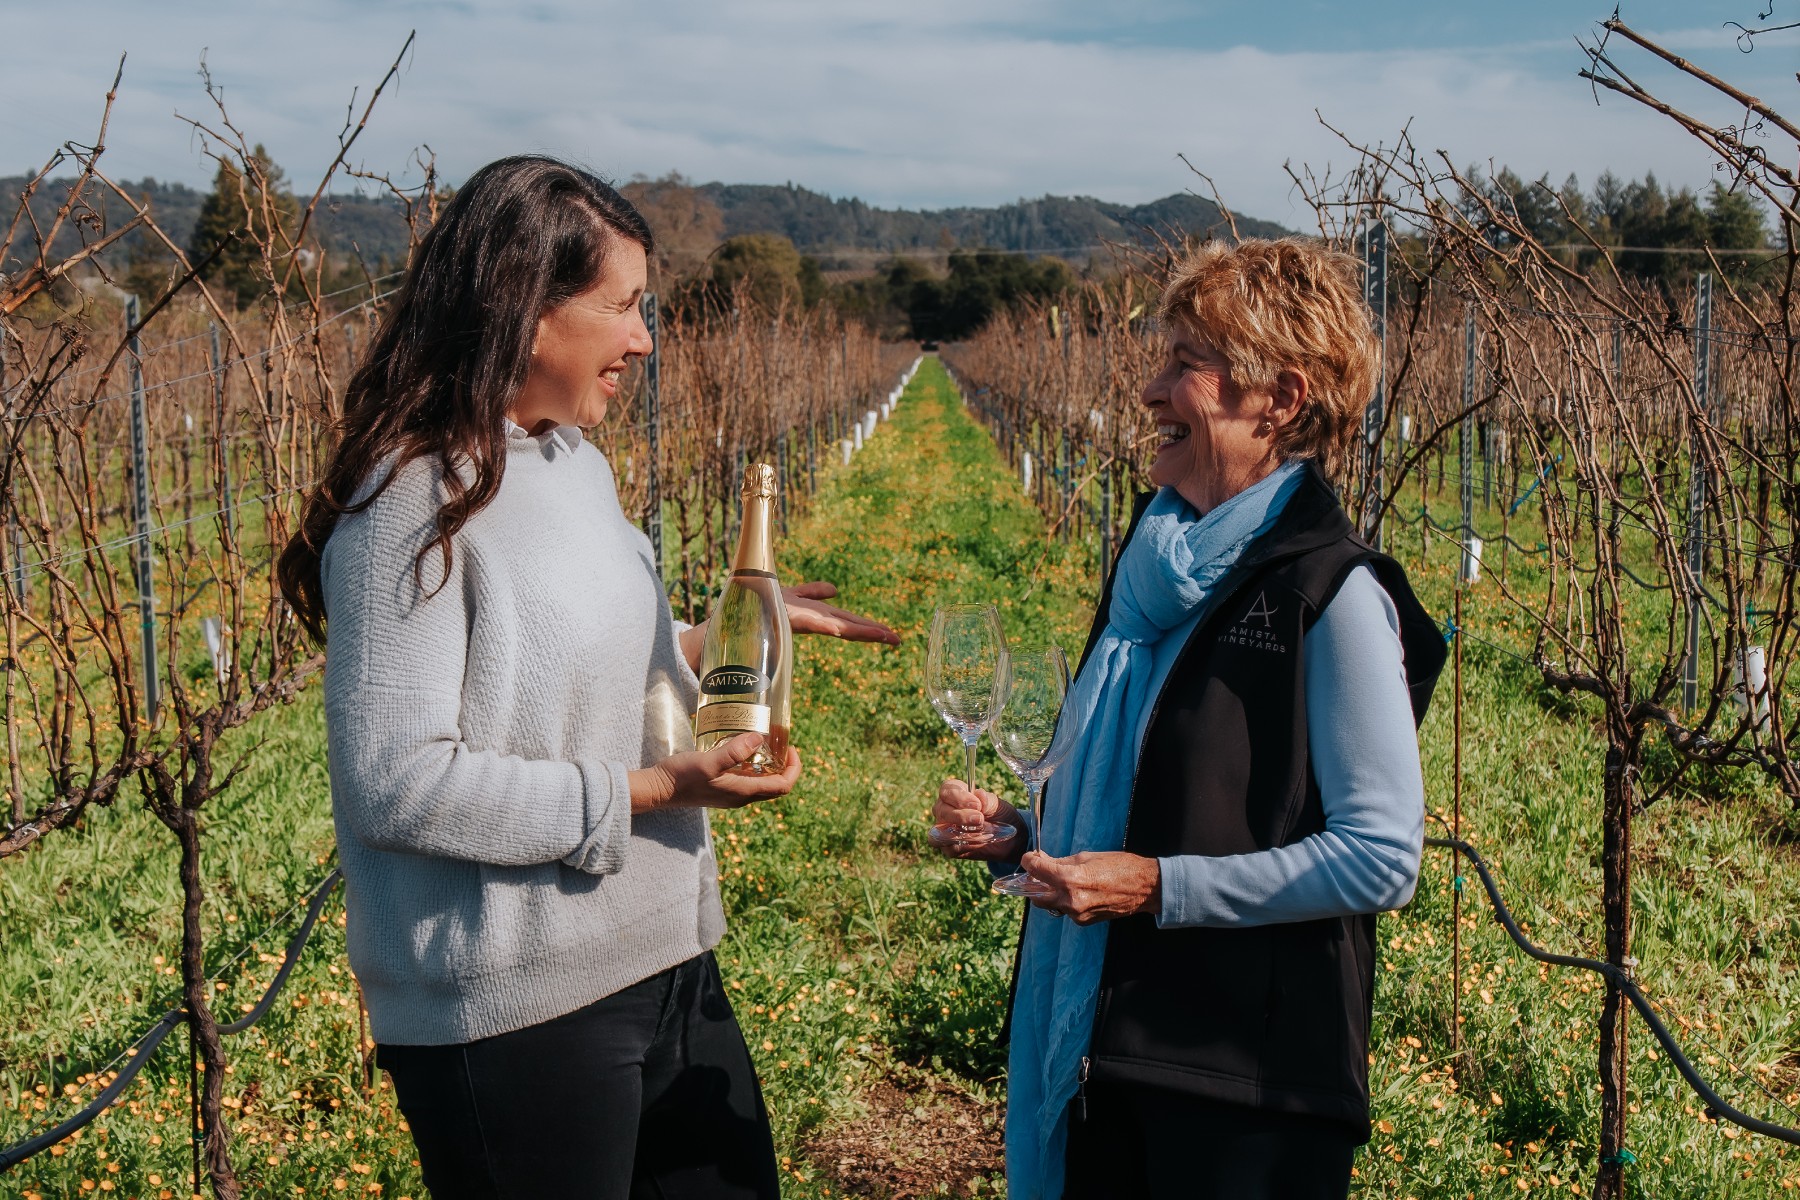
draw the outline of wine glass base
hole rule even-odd
[[[1019,832],[1015,826],[985,823],[974,825],[942,824],[933,826],[928,835],[929,843],[936,848],[964,850],[980,848],[1010,839]]]
[[[990,889],[997,894],[1028,898],[1043,898],[1052,894],[1052,887],[1026,872],[1023,871],[994,880]]]

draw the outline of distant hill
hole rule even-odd
[[[401,208],[389,198],[346,193],[327,195],[315,219],[319,237],[327,249],[348,256],[358,250],[371,266],[383,260],[402,261],[409,245]],[[206,192],[181,183],[167,183],[148,177],[137,181],[119,181],[124,190],[149,205],[156,223],[184,248],[193,230]],[[41,227],[47,227],[66,198],[73,179],[54,179],[43,184],[31,198],[31,209]],[[98,206],[103,229],[116,227],[129,213],[123,201],[92,188],[88,198]],[[28,176],[0,177],[0,224],[11,220]],[[152,248],[153,240],[148,234],[134,233],[122,241],[123,257]],[[71,222],[58,239],[55,251],[66,255],[78,246],[80,234]],[[28,248],[20,242],[15,242],[15,253]]]
[[[1089,197],[1044,197],[992,207],[965,207],[924,211],[876,208],[854,198],[839,199],[795,185],[715,184],[699,185],[698,190],[721,209],[725,236],[762,232],[784,234],[802,251],[820,256],[893,253],[982,247],[1067,257],[1079,262],[1109,243],[1148,243],[1155,234],[1224,232],[1227,225],[1214,202],[1191,194],[1176,194],[1140,206],[1119,205]],[[348,257],[356,249],[369,264],[400,261],[407,251],[407,233],[399,206],[389,198],[346,193],[329,195],[315,221],[319,236],[329,250]],[[145,179],[120,183],[130,194],[148,201],[160,226],[185,247],[206,193],[189,185]],[[52,180],[33,194],[31,208],[39,221],[47,224],[66,197],[71,180]],[[0,177],[0,221],[9,220],[28,177]],[[1245,236],[1280,236],[1288,231],[1275,224],[1239,215],[1238,228]],[[124,219],[126,207],[115,198],[101,206],[103,223],[109,227]],[[147,236],[135,235],[125,241],[124,254],[151,249]],[[66,254],[76,246],[77,232],[71,225],[59,240],[58,251]]]
[[[988,208],[968,207],[921,211],[875,208],[856,198],[838,199],[794,185],[714,184],[698,187],[722,209],[727,236],[756,232],[782,233],[803,251],[821,255],[844,250],[896,251],[983,247],[1079,258],[1110,243],[1144,244],[1156,235],[1224,233],[1228,225],[1215,202],[1185,192],[1133,207],[1087,197],[1045,197]],[[1290,232],[1274,223],[1234,214],[1243,236],[1280,237]]]

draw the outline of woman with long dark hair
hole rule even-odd
[[[741,806],[790,791],[801,767],[792,750],[784,773],[757,778],[730,773],[758,747],[755,734],[697,753],[688,726],[704,629],[675,623],[646,538],[621,512],[609,463],[580,433],[602,419],[628,366],[652,348],[639,311],[652,233],[632,205],[595,176],[541,156],[495,161],[470,177],[420,244],[404,283],[348,388],[335,450],[278,565],[279,584],[303,627],[328,647],[325,690],[334,816],[347,888],[348,950],[368,1005],[380,1065],[390,1073],[435,1197],[777,1197],[771,1134],[756,1078],[711,953],[724,927],[704,808]],[[887,627],[824,604],[831,585],[810,583],[787,593],[794,629],[865,641],[897,641]]]

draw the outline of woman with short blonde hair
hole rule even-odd
[[[1348,460],[1380,363],[1354,260],[1306,240],[1204,245],[1177,265],[1162,297],[1167,353],[1140,400],[1160,436],[1150,477],[1160,490],[1140,498],[1063,713],[1070,751],[1049,788],[1041,832],[995,796],[946,780],[932,815],[937,823],[1011,822],[1020,834],[993,846],[950,853],[1019,863],[1049,887],[1025,923],[1012,1008],[1007,1137],[1009,1193],[1015,1200],[1168,1197],[1293,1200],[1346,1195],[1354,1148],[1369,1137],[1368,1052],[1377,913],[1407,903],[1416,883],[1423,836],[1423,790],[1415,730],[1444,659],[1443,641],[1397,565],[1358,537],[1332,488]]]
[[[1229,366],[1232,382],[1241,389],[1273,390],[1284,367],[1303,372],[1309,383],[1308,402],[1273,432],[1270,450],[1281,459],[1312,459],[1333,482],[1341,478],[1380,370],[1380,352],[1360,290],[1360,264],[1353,258],[1298,239],[1248,241],[1235,246],[1209,242],[1177,265],[1158,305],[1162,318],[1218,350]]]

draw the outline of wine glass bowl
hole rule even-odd
[[[1026,786],[1035,827],[1041,836],[1043,789],[1067,750],[1068,731],[1060,729],[1060,720],[1070,678],[1066,658],[1059,647],[1053,645],[1010,651],[1000,685],[1000,704],[988,728],[998,755]],[[1029,897],[1047,896],[1050,888],[1024,871],[993,881],[993,890],[1002,894]]]
[[[998,706],[999,687],[1006,669],[1007,649],[999,615],[993,604],[954,604],[939,607],[934,614],[926,661],[926,690],[933,707],[963,742],[966,754],[967,782],[972,791],[975,786],[976,745]],[[934,845],[971,849],[1013,836],[1014,827],[986,822],[974,825],[934,825],[930,837]]]

